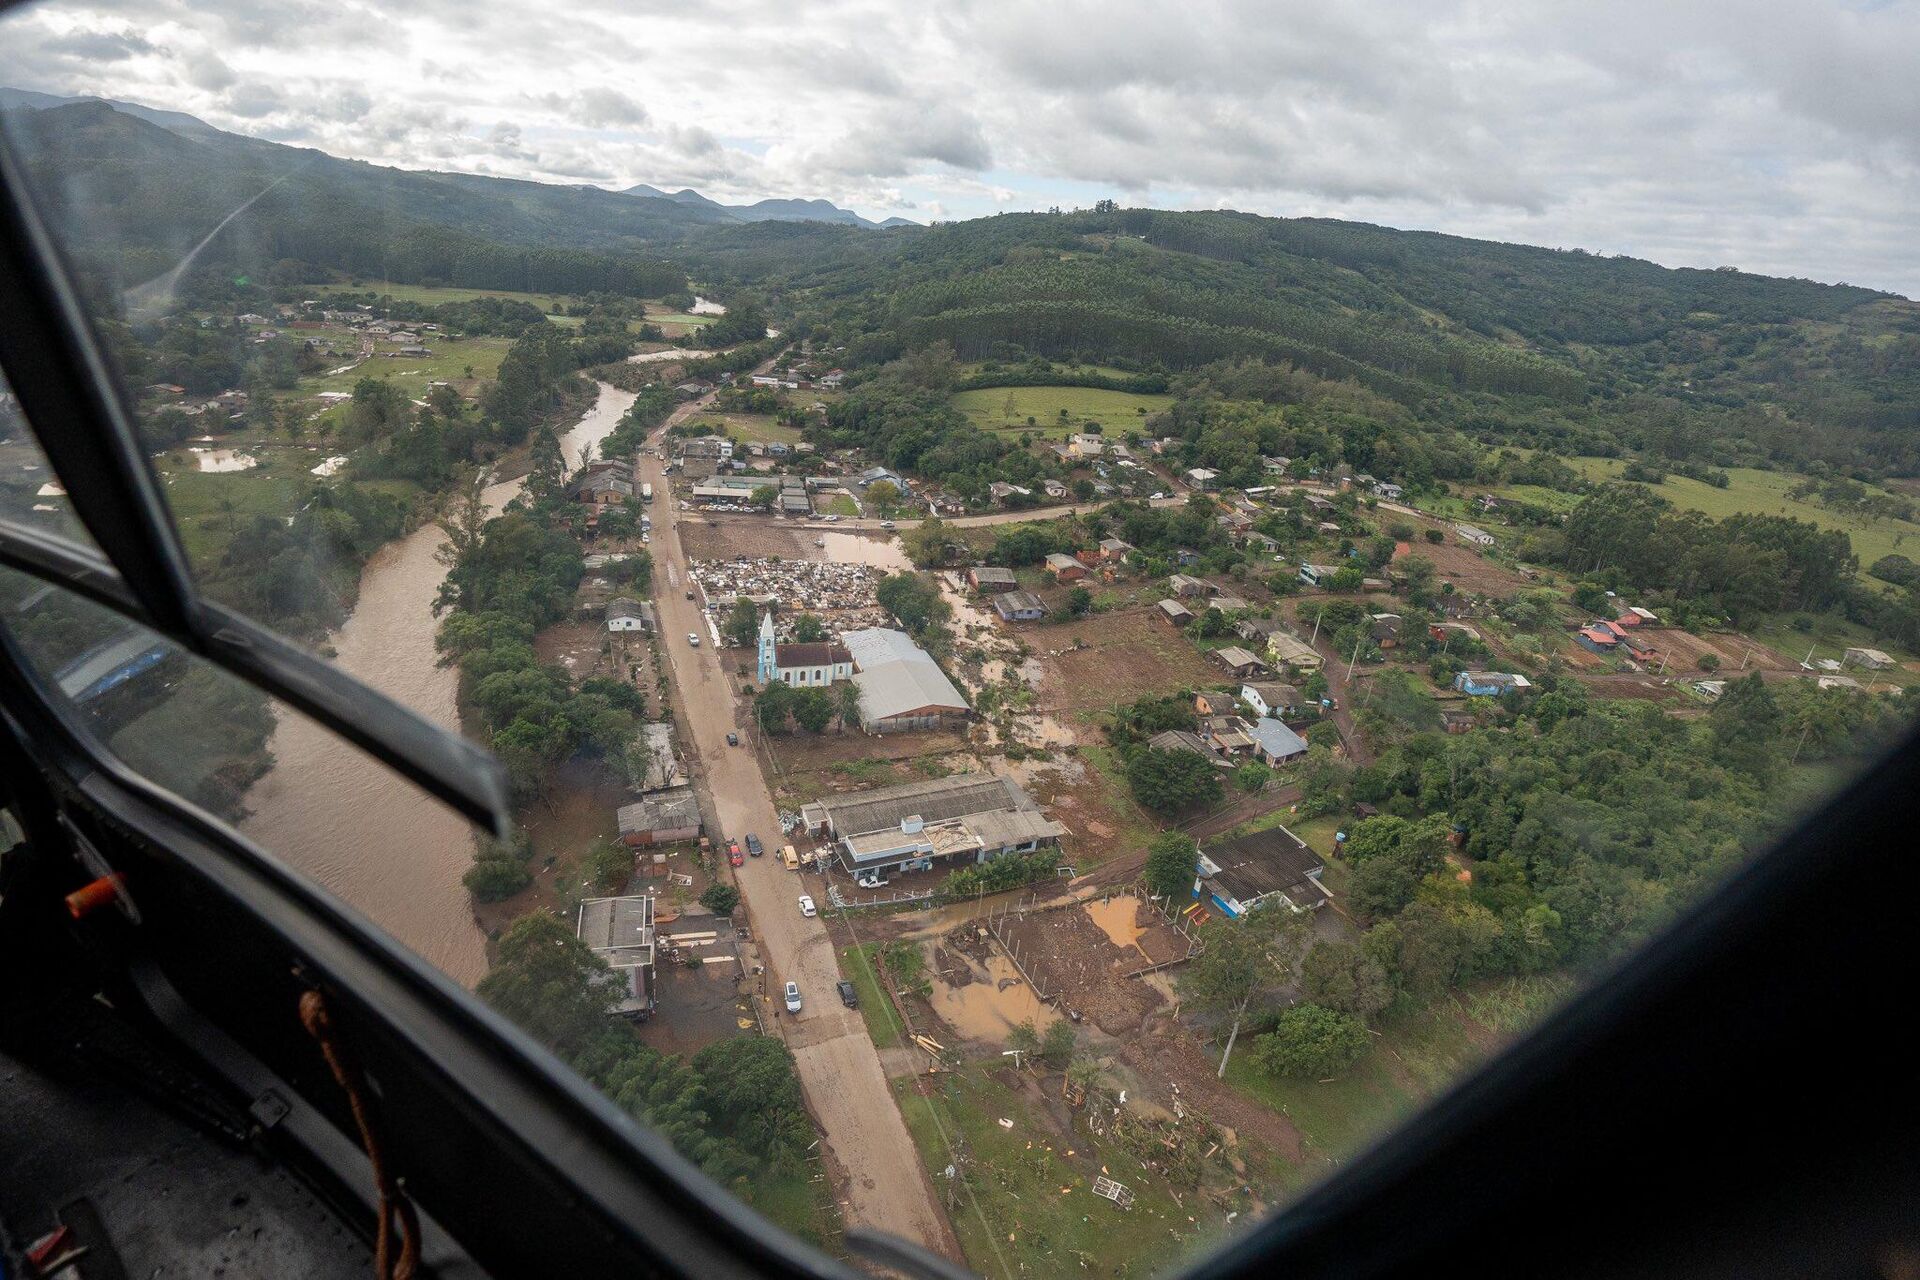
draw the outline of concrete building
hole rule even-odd
[[[806,830],[833,839],[835,853],[849,872],[860,874],[924,869],[939,861],[983,862],[1003,854],[1029,852],[1058,839],[1065,829],[1050,819],[1014,780],[992,774],[970,773],[821,799],[802,808],[801,818]]]
[[[1890,655],[1877,649],[1862,647],[1847,647],[1843,654],[1843,664],[1875,670],[1888,669],[1894,666],[1895,662]]]
[[[1193,898],[1207,901],[1229,919],[1238,919],[1271,903],[1295,912],[1316,910],[1330,900],[1320,881],[1326,863],[1287,828],[1277,827],[1203,847],[1199,855]]]
[[[1176,626],[1183,626],[1192,621],[1195,616],[1191,610],[1179,600],[1169,598],[1159,601],[1156,606],[1163,615]]]
[[[1469,524],[1460,523],[1454,525],[1455,532],[1464,541],[1483,548],[1493,546],[1495,540],[1492,534]]]
[[[637,601],[626,597],[616,597],[608,602],[604,614],[607,631],[636,631],[653,635],[657,630],[657,618],[650,602]]]
[[[583,899],[577,911],[576,936],[622,980],[627,994],[614,1009],[617,1014],[644,1021],[655,1009],[654,988],[656,941],[653,911],[654,899],[648,895]]]
[[[1296,713],[1300,707],[1300,695],[1294,686],[1282,683],[1264,682],[1243,684],[1239,693],[1240,700],[1253,709],[1257,716],[1277,718]]]
[[[1041,598],[1029,591],[1009,591],[994,597],[994,608],[1002,619],[1008,621],[1032,621],[1045,617],[1046,608]]]

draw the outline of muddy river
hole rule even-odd
[[[473,853],[472,828],[445,806],[301,716],[282,713],[271,743],[276,767],[251,790],[246,802],[253,815],[243,828],[262,845],[306,873],[463,985],[472,987],[485,972],[484,940],[461,880]],[[431,604],[446,571],[434,558],[445,534],[430,524],[381,549],[364,568],[356,609],[331,639],[338,666],[435,722],[457,731],[456,674],[437,665]],[[636,396],[601,383],[597,403],[560,441],[569,459],[609,434]],[[487,500],[496,511],[514,496],[522,482],[514,479],[488,488]]]

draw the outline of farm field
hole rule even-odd
[[[1696,510],[1716,519],[1743,512],[1789,516],[1848,533],[1862,570],[1884,555],[1920,553],[1920,524],[1896,519],[1861,517],[1786,497],[1788,491],[1805,478],[1795,473],[1731,467],[1729,488],[1723,489],[1672,474],[1662,484],[1649,486],[1680,508]],[[1574,458],[1569,463],[1591,480],[1616,477],[1626,464],[1620,459]]]
[[[1057,439],[1078,431],[1087,420],[1098,421],[1116,436],[1143,425],[1146,417],[1170,406],[1173,397],[1113,391],[1098,388],[1049,386],[990,388],[958,392],[952,402],[973,424],[988,431],[1026,432]],[[1027,418],[1034,417],[1036,425],[1028,427]]]

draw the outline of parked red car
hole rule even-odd
[[[743,866],[744,860],[738,841],[734,839],[729,839],[727,849],[730,865],[737,868]]]

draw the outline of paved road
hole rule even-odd
[[[700,760],[723,836],[741,838],[753,832],[768,846],[769,856],[750,860],[735,873],[768,970],[767,991],[777,998],[764,1009],[794,1053],[809,1106],[823,1130],[827,1147],[849,1180],[846,1221],[891,1232],[961,1262],[961,1252],[924,1172],[922,1161],[888,1087],[879,1057],[858,1012],[843,1008],[834,991],[841,972],[823,920],[802,917],[796,900],[803,887],[775,856],[781,843],[776,807],[755,753],[747,746],[728,747],[725,735],[737,730],[745,744],[744,704],[711,646],[710,632],[696,602],[688,600],[688,563],[676,530],[678,513],[659,456],[642,456],[642,480],[654,484],[655,597],[666,652],[680,700],[683,746]],[[786,1015],[778,995],[788,980],[799,982],[805,1006],[798,1018]],[[675,414],[670,424],[700,409],[692,404]],[[688,646],[688,632],[702,635],[701,648]]]

